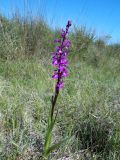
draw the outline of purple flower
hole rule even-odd
[[[54,71],[54,75],[51,77],[54,79],[58,79],[58,72],[56,71]]]
[[[66,31],[62,29],[61,34],[62,38],[65,38],[66,34]]]
[[[57,84],[57,86],[59,89],[63,89],[64,87],[64,83],[65,82],[61,81]]]
[[[61,39],[56,39],[55,38],[54,43],[61,43]]]
[[[71,41],[66,39],[63,44],[65,47],[70,47],[71,45]]]
[[[61,73],[61,77],[67,77],[68,76],[68,72],[65,68]]]
[[[68,32],[69,28],[72,24],[71,21],[68,21],[67,26],[66,24],[66,29],[64,29],[66,30],[62,29],[61,34],[61,39],[55,39],[54,41],[55,43],[59,43],[59,46],[56,47],[56,52],[53,52],[52,55],[53,55],[52,58],[52,64],[55,68],[56,66],[56,70],[54,70],[54,73],[52,77],[53,79],[57,79],[56,89],[59,89],[57,90],[64,88],[64,85],[63,78],[68,76],[68,59],[67,57],[69,52],[69,48],[71,45],[71,41],[67,39]]]

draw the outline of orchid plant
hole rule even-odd
[[[60,141],[59,143],[52,145],[51,146],[52,138],[52,132],[56,119],[57,115],[58,114],[54,115],[55,107],[59,93],[60,90],[64,88],[64,82],[63,78],[67,77],[68,75],[68,55],[70,50],[71,42],[67,37],[69,33],[69,27],[72,25],[70,20],[69,20],[66,26],[66,30],[62,29],[61,34],[61,38],[59,39],[55,39],[54,42],[60,44],[56,47],[56,51],[52,53],[52,64],[55,68],[54,73],[52,77],[53,79],[57,80],[56,83],[55,88],[55,92],[53,97],[52,95],[52,101],[51,99],[52,107],[50,113],[49,119],[48,121],[48,125],[46,134],[44,148],[44,156],[43,154],[44,159],[49,159],[50,153],[55,149],[61,145],[64,141]]]

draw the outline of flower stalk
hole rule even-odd
[[[66,140],[63,140],[59,142],[56,144],[51,145],[52,139],[52,131],[54,127],[57,115],[57,113],[55,117],[54,116],[55,107],[59,93],[60,90],[64,88],[64,83],[63,78],[67,77],[68,75],[68,59],[69,47],[71,46],[71,42],[69,41],[67,37],[69,32],[68,33],[69,28],[71,25],[71,21],[68,21],[67,25],[65,30],[62,29],[61,34],[61,39],[55,39],[54,42],[60,44],[56,47],[56,51],[52,53],[52,64],[55,68],[54,73],[52,77],[52,78],[57,80],[55,87],[55,92],[53,97],[52,95],[51,103],[52,105],[50,113],[50,117],[49,117],[47,130],[45,140],[44,149],[43,158],[45,159],[49,159],[50,155],[50,153],[62,144]]]

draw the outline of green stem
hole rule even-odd
[[[59,94],[59,90],[57,86],[56,87],[55,94],[54,98],[52,95],[52,102],[51,100],[52,104],[51,115],[51,123],[53,120],[53,116],[55,108],[55,105]]]

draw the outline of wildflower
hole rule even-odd
[[[55,88],[55,92],[53,96],[52,95],[51,103],[52,105],[50,115],[48,122],[48,126],[45,139],[44,148],[43,156],[45,159],[49,159],[50,158],[50,154],[53,150],[54,149],[64,142],[62,141],[61,140],[58,144],[52,145],[51,146],[52,138],[52,131],[55,124],[55,123],[57,116],[58,111],[54,117],[54,115],[55,107],[59,93],[59,90],[63,88],[64,88],[64,83],[63,78],[67,77],[68,75],[68,59],[67,57],[69,52],[69,48],[71,44],[70,40],[67,39],[68,32],[69,28],[71,25],[71,21],[68,21],[67,26],[66,24],[66,29],[61,31],[61,39],[55,39],[54,42],[60,44],[56,47],[56,51],[52,53],[52,65],[56,68],[52,77],[53,79],[57,79],[56,87]]]
[[[63,78],[68,76],[68,59],[67,57],[69,52],[69,48],[71,45],[71,41],[67,39],[67,35],[70,33],[68,31],[70,26],[72,25],[70,20],[69,22],[68,20],[67,26],[66,24],[66,29],[64,29],[66,30],[62,29],[61,34],[61,39],[55,39],[54,41],[55,43],[59,43],[59,44],[56,48],[56,52],[53,52],[52,55],[53,55],[52,58],[52,65],[55,67],[57,68],[54,70],[54,73],[52,77],[53,79],[57,79],[56,89],[58,90],[64,88],[64,83]]]

